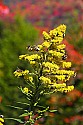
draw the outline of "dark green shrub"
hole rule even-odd
[[[33,40],[34,41],[36,42],[38,34],[38,33],[34,27],[29,23],[26,22],[19,16],[12,21],[0,21],[0,96],[2,96],[2,102],[0,108],[0,114],[4,114],[6,118],[7,117],[11,117],[9,116],[15,117],[16,115],[16,111],[13,110],[6,106],[7,105],[13,105],[14,103],[15,102],[20,100],[18,99],[22,97],[21,96],[17,87],[18,85],[19,87],[19,83],[20,82],[20,84],[24,82],[22,80],[20,81],[18,82],[16,78],[14,77],[13,73],[16,68],[18,65],[19,63],[19,67],[25,67],[26,63],[25,62],[21,64],[22,63],[18,60],[18,56],[21,54],[23,54],[26,46],[29,45],[33,44]],[[11,125],[15,125],[15,123],[11,123]]]

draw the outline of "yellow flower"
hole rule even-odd
[[[24,75],[24,79],[27,80],[28,80],[29,76],[30,75]]]
[[[23,93],[28,94],[29,90],[27,87],[24,87],[23,89]]]
[[[73,84],[72,86],[67,86],[68,90],[68,92],[73,90],[74,88]]]
[[[33,82],[33,77],[28,75],[25,75],[24,78],[25,79],[30,82]]]
[[[32,65],[36,64],[36,61],[30,61],[31,66]]]
[[[30,82],[33,82],[33,77],[32,76],[28,76],[30,77],[28,78]]]
[[[44,47],[42,45],[38,45],[38,46],[40,50]]]

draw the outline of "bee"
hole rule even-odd
[[[22,72],[22,70],[21,69],[17,67],[16,71],[18,72]]]
[[[73,78],[74,77],[75,78],[77,74],[75,71]]]
[[[60,36],[58,37],[63,37],[64,38],[65,37],[65,33],[61,31],[62,33],[62,34],[61,36],[58,32],[56,35],[57,37]]]
[[[30,51],[39,51],[41,49],[39,47],[34,45],[35,46],[29,46],[25,48],[28,49]]]
[[[65,33],[63,33],[63,39],[65,37]]]
[[[62,58],[62,60],[66,60],[67,59],[67,55],[63,55]]]
[[[33,49],[33,47],[31,46],[27,46],[26,49],[29,49],[27,50],[32,51]]]
[[[35,51],[39,51],[41,49],[37,46],[35,46],[34,49]]]
[[[2,115],[0,115],[0,125],[4,125],[4,116]]]

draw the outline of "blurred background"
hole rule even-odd
[[[73,91],[66,94],[57,93],[53,94],[50,98],[49,96],[48,99],[49,100],[43,99],[47,106],[49,104],[51,108],[55,108],[59,111],[55,113],[50,113],[48,118],[44,118],[39,121],[41,125],[83,125],[83,0],[0,0],[0,114],[2,114],[6,117],[13,117],[17,118],[21,112],[7,106],[8,105],[16,105],[16,101],[26,101],[22,96],[19,90],[18,91],[18,86],[23,85],[24,81],[20,79],[15,78],[13,74],[13,73],[16,69],[18,66],[23,69],[30,68],[27,64],[26,62],[23,62],[18,59],[19,55],[27,53],[26,46],[35,44],[39,43],[38,44],[42,42],[42,32],[43,30],[48,31],[56,27],[61,24],[63,24],[67,25],[66,37],[65,38],[63,42],[63,43],[67,45],[66,48],[67,53],[68,57],[68,61],[72,61],[72,69],[77,73],[76,77],[68,81],[76,87]],[[6,125],[18,125],[18,123],[8,120],[6,120]],[[38,123],[35,123],[35,125],[38,125]]]

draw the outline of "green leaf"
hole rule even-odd
[[[31,104],[20,102],[15,102],[23,105],[28,105],[29,106]]]
[[[35,86],[32,84],[26,81],[28,85],[35,89]]]
[[[22,110],[24,108],[14,106],[8,105],[7,106],[17,109],[21,109]]]
[[[41,116],[39,116],[35,119],[37,120],[43,117]]]
[[[20,123],[24,123],[21,119],[9,118],[4,118],[7,119],[16,121]]]
[[[35,106],[39,103],[37,102],[33,105]]]
[[[45,110],[46,107],[39,105],[37,105],[37,107],[44,108]]]
[[[29,115],[29,113],[25,113],[19,116],[20,117],[24,117]]]
[[[30,98],[27,97],[28,101],[30,101]]]
[[[58,110],[49,110],[49,112],[56,112]]]

